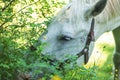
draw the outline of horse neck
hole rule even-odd
[[[96,39],[99,37],[99,36],[108,31],[114,30],[116,28],[120,26],[120,21],[119,23],[120,19],[120,9],[119,11],[120,7],[120,0],[108,0],[108,2],[104,10],[101,14],[96,17],[95,18],[96,21],[95,26],[95,33],[96,37],[95,35]]]

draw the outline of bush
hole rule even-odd
[[[47,23],[48,25],[51,18],[54,14],[55,9],[60,7],[64,4],[63,3],[59,1],[49,0],[50,1],[46,0],[1,0],[0,3],[0,42],[0,80],[15,80],[16,73],[20,71],[25,73],[29,71],[30,67],[33,65],[35,66],[33,61],[38,61],[36,60],[40,58],[38,56],[39,54],[37,53],[33,54],[28,50],[29,46],[33,45],[37,40],[37,39],[41,33],[45,30]]]

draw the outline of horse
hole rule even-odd
[[[115,49],[113,57],[114,67],[115,67],[114,76],[114,80],[120,80],[120,38],[120,0],[72,0],[60,10],[52,20],[50,24],[49,24],[47,28],[47,32],[42,34],[38,39],[38,41],[34,46],[35,48],[39,46],[42,43],[47,43],[47,47],[46,45],[41,54],[45,55],[54,56],[51,58],[53,58],[58,61],[62,60],[65,61],[69,59],[70,58],[66,57],[67,55],[78,56],[78,59],[76,60],[79,65],[81,65],[84,63],[86,64],[88,61],[89,57],[90,57],[94,47],[95,41],[104,33],[112,30],[115,42]]]

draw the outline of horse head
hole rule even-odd
[[[47,29],[47,33],[46,33],[39,37],[38,41],[43,43],[47,43],[47,44],[42,53],[46,55],[50,55],[54,56],[57,60],[63,60],[67,59],[66,55],[75,55],[81,52],[84,47],[86,43],[87,34],[88,35],[90,30],[91,24],[93,17],[95,17],[102,12],[105,7],[107,0],[100,0],[94,4],[88,4],[91,3],[85,0],[74,0],[74,1],[65,6],[61,11],[57,14],[49,25]]]

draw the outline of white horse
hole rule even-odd
[[[91,24],[94,17],[95,20],[94,25],[94,32],[92,35],[92,36],[95,40],[96,41],[99,37],[99,36],[108,31],[113,31],[116,47],[114,55],[113,60],[115,67],[115,80],[120,80],[120,40],[120,27],[119,29],[120,23],[120,0],[80,0],[74,0],[72,1],[64,7],[62,9],[54,18],[50,24],[47,29],[48,31],[47,33],[42,35],[38,40],[38,43],[34,46],[37,47],[41,41],[47,43],[47,45],[43,51],[42,53],[45,55],[50,55],[54,56],[55,59],[60,60],[67,60],[68,57],[65,56],[70,55],[78,55],[78,53],[81,53],[81,56],[79,57],[80,61],[79,64],[84,62],[84,57],[81,52],[86,46],[87,39],[91,28]],[[90,53],[91,53],[93,49],[94,44],[95,43],[90,41],[89,49],[89,53]],[[89,56],[92,55],[90,54],[89,54]],[[117,73],[117,77],[116,75]]]

